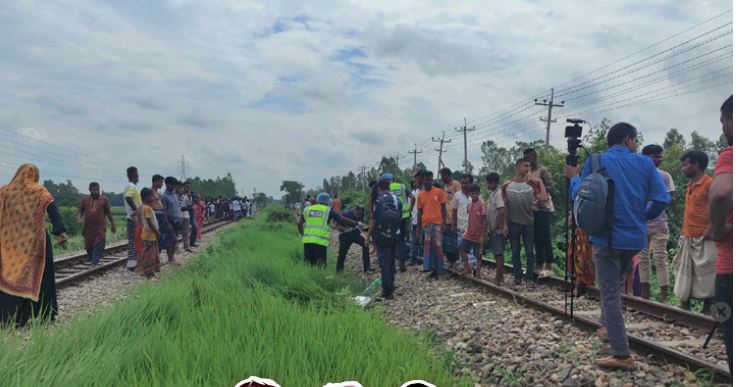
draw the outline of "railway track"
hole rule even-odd
[[[82,280],[91,276],[100,274],[117,266],[124,265],[127,259],[127,241],[122,241],[116,242],[105,248],[103,256],[98,265],[91,265],[84,251],[60,257],[54,261],[55,267],[56,284],[57,288],[61,288],[72,285]],[[231,223],[229,219],[209,222],[204,224],[203,233],[211,232],[225,225]]]
[[[717,333],[706,348],[702,348],[708,333],[715,324],[715,320],[710,317],[635,297],[624,295],[624,317],[630,345],[633,350],[658,361],[673,363],[684,366],[693,371],[700,369],[705,370],[711,377],[714,382],[730,382],[731,378],[722,340]],[[539,280],[534,288],[510,285],[513,281],[511,266],[506,266],[505,280],[504,285],[498,286],[492,283],[494,275],[492,262],[484,260],[481,278],[466,277],[465,280],[516,302],[563,319],[568,319],[565,308],[563,279],[554,277]],[[588,287],[585,294],[575,299],[573,322],[578,327],[594,332],[600,327],[599,320],[600,311],[599,292],[595,287]],[[451,273],[461,278],[459,271],[451,269]]]

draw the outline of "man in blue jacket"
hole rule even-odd
[[[635,362],[630,353],[622,312],[620,289],[620,281],[623,273],[632,266],[632,257],[647,246],[646,220],[655,218],[667,207],[671,199],[661,176],[650,158],[636,153],[637,147],[637,129],[628,123],[617,123],[610,128],[607,135],[608,149],[601,157],[601,164],[604,169],[604,174],[614,181],[614,223],[609,240],[605,237],[589,236],[593,246],[596,275],[600,290],[602,327],[597,332],[599,337],[610,342],[612,357],[597,360],[596,364],[602,367],[629,370],[635,370]],[[579,167],[566,166],[565,175],[571,179],[570,192],[572,199],[578,194],[581,179],[593,172],[587,159],[579,177]]]

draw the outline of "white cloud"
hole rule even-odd
[[[125,165],[138,164],[142,173],[176,174],[176,162],[183,153],[191,164],[191,172],[205,177],[233,173],[239,187],[255,187],[277,196],[281,179],[295,179],[316,187],[324,177],[345,173],[363,163],[376,163],[382,155],[404,153],[415,143],[422,144],[443,131],[455,138],[443,160],[455,167],[463,160],[459,136],[450,130],[468,116],[472,125],[483,117],[604,65],[727,9],[729,4],[719,1],[689,2],[657,1],[646,4],[636,1],[558,2],[556,8],[545,2],[391,2],[359,1],[348,4],[331,2],[155,1],[84,3],[73,2],[8,3],[0,13],[0,44],[5,49],[0,68],[0,128],[18,132],[23,128],[38,128],[39,132],[25,133],[57,146],[64,164],[38,158],[41,168],[79,177],[73,180],[83,188],[87,176],[122,187]],[[629,120],[644,130],[647,142],[660,141],[669,127],[697,130],[711,137],[718,137],[717,108],[731,88],[725,86],[644,106],[584,115],[593,122],[605,116],[614,120]],[[471,134],[472,145],[490,137],[505,142],[542,138],[544,131],[535,109],[528,109],[517,127],[505,119]],[[418,161],[437,164],[432,146],[426,146]],[[706,75],[725,67],[730,59],[700,69]],[[562,146],[563,115],[552,137]],[[4,165],[0,172],[0,181],[7,181],[14,171]],[[671,73],[676,84],[689,78]],[[19,153],[7,163],[23,161]]]

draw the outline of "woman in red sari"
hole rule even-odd
[[[197,239],[201,240],[203,226],[205,218],[206,204],[202,199],[199,194],[196,193],[194,197],[193,206],[193,213],[194,213],[197,226]]]

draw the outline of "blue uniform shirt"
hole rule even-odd
[[[647,245],[646,220],[647,201],[651,200],[668,204],[671,198],[665,187],[663,179],[650,158],[646,156],[631,152],[628,148],[622,145],[616,145],[609,148],[601,157],[601,164],[604,169],[604,174],[614,181],[615,192],[614,205],[614,223],[612,235],[612,248],[628,250],[643,250]],[[576,197],[581,180],[579,176],[571,178],[570,193],[572,198]],[[608,247],[608,237],[590,236],[591,243],[603,247]],[[592,172],[588,159],[583,166],[581,176],[585,177]]]
[[[160,196],[163,206],[163,210],[169,219],[174,220],[181,218],[181,207],[179,199],[177,194],[173,191],[166,191]]]

